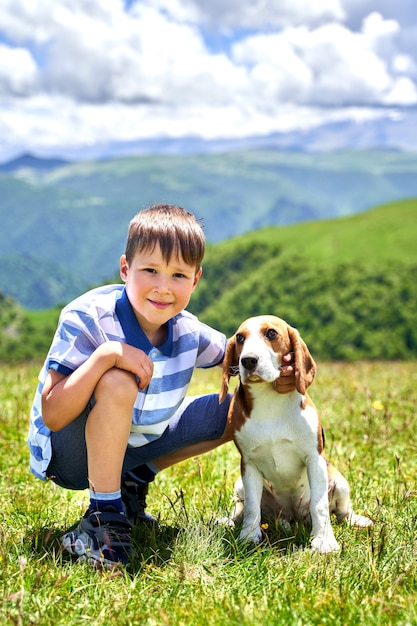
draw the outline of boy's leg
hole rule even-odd
[[[156,459],[153,463],[161,470],[165,469],[182,461],[208,452],[232,440],[233,432],[230,422],[226,421],[225,429],[220,437],[191,444]]]
[[[162,436],[156,440],[142,447],[127,449],[123,468],[122,487],[122,496],[126,514],[133,523],[156,521],[152,516],[145,512],[148,483],[152,481],[157,472],[181,461],[207,452],[232,439],[232,432],[227,420],[228,409],[230,401],[230,396],[220,406],[217,394],[186,398],[180,410],[170,421],[167,428]]]
[[[120,484],[123,462],[130,433],[133,405],[137,395],[137,387],[134,377],[122,370],[111,369],[100,380],[95,390],[95,398],[96,402],[87,419],[85,435],[88,458],[88,477],[91,490],[98,492],[114,492],[120,489]]]
[[[129,435],[133,403],[137,393],[137,388],[133,378],[121,370],[109,370],[97,385],[94,395],[83,413],[61,431],[51,433],[52,459],[47,471],[48,477],[62,487],[77,490],[87,489],[90,485],[97,491],[115,491],[120,489],[121,469]]]
[[[83,414],[61,431],[52,435],[53,457],[47,473],[53,480],[64,487],[82,489],[90,485],[90,507],[74,531],[67,532],[60,540],[67,551],[100,567],[111,567],[119,562],[126,563],[130,550],[132,526],[123,514],[123,508],[120,490],[122,466],[130,430],[132,410],[137,393],[137,388],[134,377],[122,370],[113,369],[105,373],[96,387],[94,399]],[[75,465],[80,461],[81,469]]]
[[[230,396],[220,405],[216,394],[186,398],[181,408],[171,420],[162,436],[141,448],[127,448],[123,469],[124,473],[131,471],[139,465],[148,464],[162,470],[184,460],[210,451],[232,439],[232,431],[227,419],[228,410],[230,402]]]
[[[156,440],[140,448],[124,448],[124,462],[123,467],[125,491],[127,473],[137,470],[139,466],[145,465],[144,472],[140,471],[138,481],[139,486],[132,487],[136,501],[136,519],[148,519],[145,513],[147,486],[153,475],[146,463],[155,471],[159,471],[188,458],[205,453],[231,440],[231,431],[227,419],[230,397],[220,405],[216,394],[197,397],[189,397],[185,400],[181,411],[173,417],[164,434]],[[93,476],[92,485],[96,491],[106,488],[110,490],[116,485],[115,479],[116,469],[108,473],[108,454],[113,450],[112,429],[105,428],[109,441],[105,442],[102,436],[101,423],[106,415],[112,426],[120,426],[120,407],[117,402],[113,405],[117,388],[123,396],[123,385],[120,380],[115,389],[114,384],[109,384],[109,394],[103,384],[97,395],[98,409],[105,402],[104,410],[95,414],[97,418],[93,423],[88,435],[93,439],[93,449],[98,457],[97,464],[89,453],[89,466],[88,470],[84,431],[96,407],[93,402],[86,412],[60,432],[52,434],[53,457],[48,472],[49,476],[58,484],[68,489],[84,489],[89,486],[88,477]],[[117,457],[113,467],[117,467],[120,461]],[[100,475],[100,468],[104,462],[105,467]],[[129,414],[129,429],[131,421],[131,408]],[[117,474],[119,482],[121,472]]]

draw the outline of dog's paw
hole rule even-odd
[[[367,516],[358,515],[354,513],[352,513],[348,516],[347,520],[348,524],[357,528],[362,529],[371,527],[373,524],[372,520],[366,517]]]
[[[313,538],[311,542],[311,548],[316,551],[323,554],[337,551],[340,549],[339,545],[334,537],[322,537],[318,536]]]
[[[230,517],[224,517],[216,519],[217,523],[223,526],[234,529],[235,528],[235,524],[234,520]]]
[[[244,542],[258,544],[260,543],[263,537],[260,527],[253,528],[252,526],[248,528],[244,527],[241,531],[239,535],[239,541]]]

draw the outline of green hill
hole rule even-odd
[[[335,219],[313,221],[280,227],[268,227],[224,241],[209,249],[206,259],[212,262],[212,251],[216,258],[225,252],[237,257],[242,246],[247,247],[266,248],[269,254],[278,254],[283,258],[293,257],[295,253],[305,258],[310,262],[358,262],[364,259],[375,263],[395,260],[410,261],[417,260],[416,250],[417,238],[417,198],[382,205],[359,214]]]
[[[355,216],[263,229],[208,246],[203,268],[203,276],[188,308],[207,323],[231,335],[245,317],[266,313],[276,314],[299,328],[317,360],[346,359],[408,359],[417,357],[417,245],[417,199],[385,205]],[[10,299],[5,298],[3,307],[4,321],[0,326],[9,330],[1,335],[0,358],[26,358],[46,353],[58,315],[58,310],[27,314],[18,306],[12,324]]]
[[[262,150],[211,155],[185,156],[149,156],[88,163],[36,165],[36,159],[26,161],[15,172],[0,172],[0,291],[12,296],[29,309],[47,308],[72,298],[93,284],[103,281],[117,270],[119,258],[124,249],[128,221],[137,211],[153,202],[177,203],[193,211],[203,222],[207,240],[213,244],[260,229],[309,222],[312,236],[320,237],[321,227],[312,225],[323,220],[357,214],[386,202],[417,196],[417,155],[394,152],[350,152],[311,154]],[[330,254],[339,244],[332,239],[327,242]],[[311,245],[310,230],[305,235],[306,245]],[[267,236],[267,231],[261,231],[261,237]]]
[[[54,309],[32,312],[26,311],[10,297],[0,293],[0,362],[11,364],[41,359],[45,356],[55,331],[60,309]]]
[[[262,230],[218,244],[208,250],[202,279],[189,308],[206,322],[231,335],[244,317],[268,312],[282,317],[300,329],[311,347],[323,359],[368,358],[405,358],[417,355],[417,333],[415,322],[417,311],[417,200],[410,200],[384,206],[356,216]]]

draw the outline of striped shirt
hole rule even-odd
[[[98,346],[107,341],[115,340],[127,343],[143,350],[153,362],[154,370],[150,385],[144,390],[139,390],[133,409],[129,446],[139,447],[161,436],[171,418],[180,408],[188,389],[194,367],[208,368],[222,362],[227,338],[221,333],[204,324],[187,311],[183,311],[169,320],[167,338],[163,345],[155,347],[150,343],[138,322],[128,299],[123,285],[110,285],[91,290],[66,306],[62,311],[53,341],[40,374],[31,413],[28,441],[30,452],[30,467],[33,474],[44,481],[52,453],[50,437],[51,433],[42,420],[41,395],[48,371],[51,368],[67,376],[88,359]]]

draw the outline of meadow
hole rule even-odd
[[[413,428],[417,405],[417,362],[359,362],[351,363],[321,363],[311,394],[320,411],[326,434],[326,455],[341,470],[351,483],[354,508],[374,519],[374,527],[366,532],[335,524],[335,534],[341,546],[340,552],[321,556],[309,550],[309,529],[298,524],[285,536],[273,525],[266,529],[267,538],[258,548],[239,545],[236,532],[217,524],[217,519],[231,513],[233,483],[239,473],[239,458],[232,442],[202,457],[191,459],[158,475],[149,492],[149,511],[159,516],[159,529],[137,528],[135,536],[138,554],[125,570],[101,572],[75,562],[61,552],[58,537],[83,514],[88,501],[87,492],[69,492],[35,479],[29,474],[26,441],[29,410],[35,388],[39,364],[0,367],[0,499],[1,521],[0,539],[1,625],[118,625],[173,626],[326,625],[417,625],[417,539],[416,432]],[[218,392],[221,371],[197,373],[192,383],[191,393]]]

